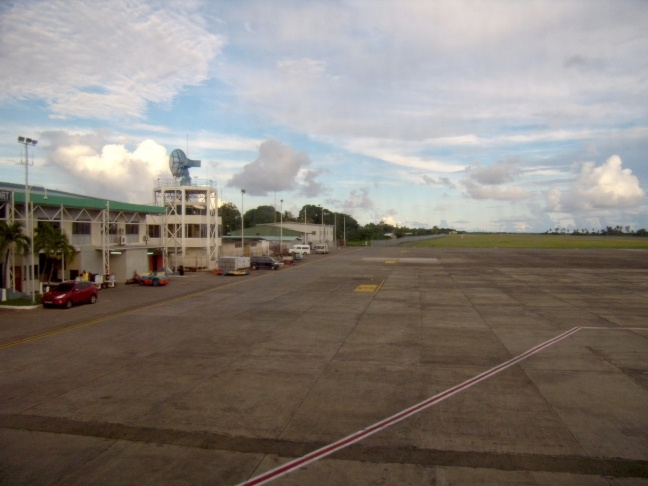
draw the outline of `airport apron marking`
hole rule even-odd
[[[344,438],[317,450],[237,485],[238,486],[255,486],[265,484],[291,472],[325,457],[388,427],[448,398],[518,363],[544,349],[574,334],[582,329],[619,330],[648,330],[644,328],[610,328],[588,327],[575,327],[549,340],[544,342],[513,358],[460,384],[455,386],[411,407]]]

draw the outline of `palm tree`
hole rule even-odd
[[[24,255],[28,254],[31,241],[29,237],[22,233],[22,222],[15,222],[8,224],[4,221],[0,221],[0,255],[2,256],[3,266],[2,285],[6,288],[7,280],[7,265],[10,251],[13,246],[19,254]]]
[[[54,228],[51,224],[43,223],[39,223],[34,240],[34,251],[37,252],[43,251],[46,257],[46,263],[41,273],[40,280],[44,282],[44,277],[49,267],[49,275],[47,281],[50,282],[56,266],[56,262],[64,258],[66,262],[70,262],[74,257],[76,252],[73,246],[69,244],[67,236],[58,228]]]

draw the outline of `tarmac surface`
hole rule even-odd
[[[100,291],[98,303],[66,309],[0,310],[0,485],[154,484],[238,485],[286,464],[286,474],[271,473],[267,484],[285,485],[648,485],[648,253],[644,251],[423,249],[392,247],[333,250],[329,255],[307,255],[300,263],[277,270],[260,270],[243,277],[222,277],[204,271],[174,278],[165,287],[123,285]],[[459,385],[459,390],[313,462],[291,469],[290,462],[378,423]],[[496,368],[542,343],[550,343],[527,358]],[[468,381],[486,372],[482,381]],[[551,342],[571,329],[575,332]]]

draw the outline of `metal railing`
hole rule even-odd
[[[217,186],[216,181],[209,179],[200,179],[198,178],[192,179],[190,184],[180,185],[180,179],[170,178],[168,179],[156,179],[154,183],[154,188],[171,187],[205,187],[216,188]]]

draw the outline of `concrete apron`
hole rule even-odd
[[[310,255],[293,267],[243,277],[240,283],[210,274],[198,274],[161,288],[122,286],[100,292],[99,302],[65,311],[40,309],[28,314],[0,312],[0,337],[4,343],[55,333],[0,349],[0,467],[9,483],[72,484],[131,482],[236,484],[286,464],[429,399],[575,327],[586,327],[500,372],[327,457],[272,479],[272,484],[615,484],[634,478],[641,483],[648,475],[648,394],[646,264],[639,252],[591,252],[577,258],[564,252],[408,250],[407,257],[437,262],[401,261],[402,249],[337,250],[328,255]],[[375,292],[355,292],[360,285],[377,285]]]

